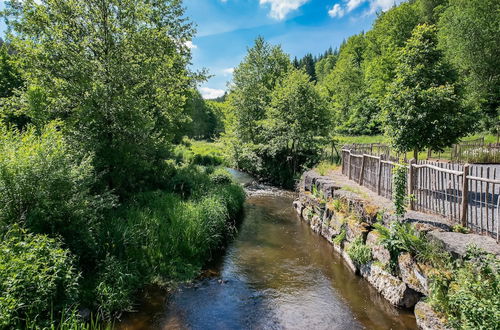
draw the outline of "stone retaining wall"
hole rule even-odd
[[[398,255],[396,276],[388,271],[391,258],[389,251],[379,243],[378,233],[372,230],[375,222],[386,224],[396,220],[390,212],[384,211],[372,204],[366,196],[343,189],[328,177],[322,176],[311,170],[303,175],[299,188],[299,197],[293,204],[301,219],[308,222],[312,230],[318,233],[330,242],[354,272],[365,278],[385,299],[395,306],[403,308],[414,308],[417,304],[416,317],[418,326],[422,329],[445,329],[446,327],[441,318],[437,316],[429,305],[421,301],[429,292],[427,277],[430,271],[429,266],[419,264],[409,253]],[[349,247],[356,239],[360,239],[371,249],[373,260],[365,264],[358,264],[352,260],[347,252]],[[428,221],[414,226],[431,234],[434,239],[441,237],[440,233],[450,229],[440,223],[434,224]],[[345,236],[344,240],[337,239],[339,235]]]

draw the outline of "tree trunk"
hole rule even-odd
[[[416,162],[418,159],[418,153],[419,153],[418,149],[414,149],[414,153],[413,157],[415,160]]]

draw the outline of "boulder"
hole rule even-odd
[[[429,304],[423,301],[419,301],[415,306],[414,313],[415,313],[416,321],[418,328],[422,330],[446,330],[451,329],[446,324],[446,320],[435,312]]]
[[[378,261],[385,266],[389,264],[391,259],[390,252],[384,247],[379,243],[379,239],[380,235],[375,231],[372,231],[368,233],[366,241],[366,245],[370,247],[372,251],[372,255],[374,259]]]
[[[410,308],[414,306],[420,299],[420,294],[407,286],[403,281],[384,270],[379,266],[373,263],[360,266],[360,274],[382,294],[382,296],[392,304],[399,307]]]
[[[418,263],[413,259],[409,253],[405,253],[398,256],[398,263],[401,277],[404,282],[412,289],[425,295],[429,295],[428,288],[428,281],[427,276],[429,267]]]

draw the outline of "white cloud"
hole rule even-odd
[[[310,0],[259,0],[260,5],[264,5],[269,4],[270,6],[270,16],[278,20],[283,20],[289,13],[298,9]]]
[[[364,14],[373,14],[378,11],[385,11],[402,2],[407,0],[343,0],[343,4],[338,3],[333,6],[328,12],[329,16],[339,18],[361,6],[362,4],[367,3],[369,4],[369,9]]]
[[[233,74],[234,70],[234,68],[225,68],[227,69],[223,69],[222,71],[224,75],[224,76],[228,76]]]
[[[212,99],[223,96],[225,92],[224,90],[220,89],[216,89],[205,87],[201,87],[200,90],[201,93],[203,98],[206,99]]]
[[[348,13],[349,12],[360,6],[366,0],[348,0],[346,5],[346,9]]]
[[[197,45],[196,45],[191,41],[186,41],[185,44],[185,46],[189,48],[190,49],[197,49]]]
[[[345,14],[345,10],[342,8],[340,4],[335,4],[328,12],[329,16],[332,17],[337,17],[341,18]]]
[[[385,11],[386,11],[393,7],[394,6],[406,0],[370,0],[370,13],[374,13],[380,10]]]

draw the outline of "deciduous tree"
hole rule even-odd
[[[398,151],[405,152],[413,150],[416,159],[418,152],[426,148],[434,150],[441,150],[456,142],[473,128],[467,111],[462,105],[461,94],[456,84],[456,76],[437,46],[437,31],[435,27],[423,24],[416,27],[411,37],[399,54],[395,80],[390,88],[384,104],[386,132],[391,139],[393,145]]]

